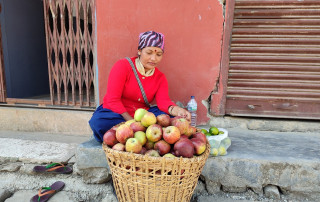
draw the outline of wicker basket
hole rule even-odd
[[[125,202],[130,201],[142,202],[143,201],[149,202],[154,201],[190,201],[202,170],[209,155],[210,150],[210,146],[207,141],[207,147],[205,152],[199,156],[191,158],[174,158],[154,157],[131,153],[113,150],[103,143],[103,148],[105,152],[108,163],[112,173],[113,181],[117,196],[119,201]]]

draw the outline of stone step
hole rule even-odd
[[[276,195],[277,200],[288,197],[297,198],[304,200],[313,200],[320,197],[320,145],[319,147],[320,137],[319,133],[261,131],[247,130],[240,128],[231,128],[228,129],[232,144],[226,156],[213,157],[209,157],[203,170],[201,175],[203,180],[198,185],[196,191],[203,194],[203,188],[209,195],[214,195],[221,192],[230,193],[244,192],[251,190],[258,195],[267,195],[272,196]],[[81,168],[88,170],[91,168],[102,168],[107,164],[104,152],[101,149],[101,145],[94,140],[80,144],[77,150],[77,156],[82,157],[77,159],[81,159]],[[272,187],[279,191],[274,194],[268,191],[268,187]],[[209,126],[202,126],[202,128],[209,128]]]
[[[87,140],[91,137],[87,136],[70,135],[62,134],[54,134],[35,132],[8,131],[0,131],[0,162],[7,161],[9,160],[11,162],[17,161],[25,163],[37,163],[39,164],[55,162],[67,162],[75,155],[75,151],[78,144]]]
[[[227,155],[218,157],[209,157],[203,170],[194,194],[194,201],[210,201],[212,197],[217,197],[221,194],[237,193],[232,197],[223,197],[227,200],[248,200],[238,194],[250,191],[254,195],[253,200],[262,200],[261,197],[272,196],[280,201],[293,200],[303,201],[307,200],[314,201],[320,198],[320,135],[316,133],[262,131],[246,130],[239,128],[227,128],[232,142]],[[89,197],[97,197],[102,200],[106,197],[114,197],[111,192],[103,189],[111,190],[110,174],[105,155],[100,144],[88,136],[36,133],[0,131],[0,189],[6,190],[13,194],[22,190],[36,191],[40,187],[49,185],[58,180],[64,181],[66,185],[66,190],[69,200],[75,200],[90,201]],[[32,168],[38,164],[46,164],[58,160],[67,161],[75,169],[71,175],[40,175],[32,172]],[[72,155],[76,156],[72,161]]]

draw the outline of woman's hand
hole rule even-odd
[[[191,121],[191,116],[190,112],[189,112],[185,109],[182,108],[178,106],[172,106],[172,109],[170,110],[169,111],[172,116],[180,116],[187,119],[189,121]]]

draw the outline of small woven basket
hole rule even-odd
[[[191,158],[184,158],[180,157],[173,158],[155,157],[113,150],[103,143],[103,148],[105,152],[108,163],[112,173],[113,181],[118,200],[121,202],[133,201],[140,202],[144,201],[148,202],[157,201],[190,201],[202,170],[209,155],[210,149],[208,141],[206,150],[202,155]]]

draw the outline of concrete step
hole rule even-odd
[[[320,137],[319,133],[261,131],[247,130],[240,128],[227,128],[232,144],[226,156],[209,157],[203,170],[199,181],[194,193],[193,201],[209,201],[218,199],[222,201],[238,200],[261,201],[270,201],[268,197],[273,197],[277,201],[318,201],[320,197]],[[15,198],[24,195],[28,197],[40,187],[49,185],[58,180],[64,181],[66,185],[63,196],[68,198],[64,201],[107,201],[114,200],[110,178],[110,172],[106,161],[105,154],[99,143],[87,136],[6,131],[0,131],[0,192],[4,190],[9,191]],[[32,168],[36,165],[60,161],[67,161],[74,168],[74,172],[69,175],[58,175],[36,174],[32,172]],[[29,192],[18,193],[24,190]]]
[[[38,164],[54,162],[68,162],[75,154],[75,150],[79,143],[81,143],[89,139],[91,137],[87,136],[70,135],[62,134],[55,134],[35,132],[8,131],[0,131],[0,162],[6,160],[15,161],[19,161],[25,163],[38,163]]]
[[[55,109],[41,108],[19,107],[0,106],[0,130],[15,131],[39,132],[43,132],[55,134],[67,134],[83,136],[87,136],[92,134],[92,132],[88,123],[88,122],[92,115],[94,109],[88,110],[82,110],[57,108]]]

